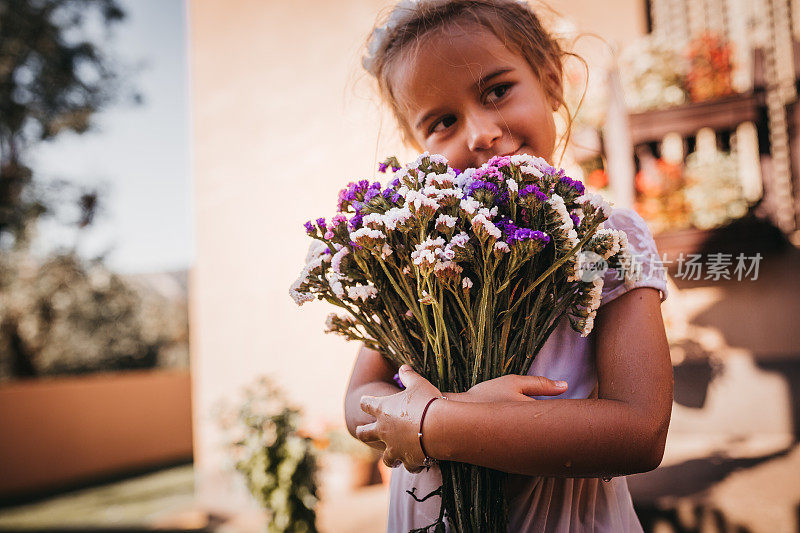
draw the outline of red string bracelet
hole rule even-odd
[[[425,449],[422,441],[423,433],[422,429],[425,417],[429,407],[435,400],[440,398],[446,400],[446,396],[432,397],[427,403],[422,413],[418,435],[420,446],[424,456],[423,466],[429,467],[436,462],[436,459],[429,457]]]

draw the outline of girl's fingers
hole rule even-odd
[[[379,398],[372,396],[362,396],[360,403],[361,410],[368,414],[372,415],[377,417],[377,413],[379,404]]]
[[[557,395],[561,394],[567,390],[567,383],[563,381],[554,381],[542,376],[520,376],[523,378],[521,390],[522,393],[529,396],[544,395]]]
[[[356,435],[358,439],[364,442],[372,442],[381,440],[377,433],[377,421],[366,425],[357,426],[356,431]]]
[[[400,365],[400,367],[398,372],[401,380],[407,389],[408,388],[415,384],[418,379],[424,379],[419,374],[415,372],[411,366],[407,364]]]

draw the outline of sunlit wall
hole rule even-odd
[[[232,493],[222,469],[225,459],[211,414],[217,400],[231,397],[239,387],[261,373],[274,376],[295,403],[304,407],[311,428],[326,422],[343,423],[343,396],[357,346],[321,332],[328,307],[316,301],[298,309],[288,295],[288,288],[300,270],[308,243],[301,226],[306,219],[333,215],[337,190],[350,179],[370,177],[378,159],[401,150],[391,119],[381,115],[378,100],[359,67],[361,47],[379,11],[389,3],[377,0],[297,1],[287,2],[196,0],[189,3],[193,157],[196,223],[196,264],[191,281],[195,448],[200,495],[208,502],[225,506],[224,495]],[[582,31],[597,33],[612,44],[626,42],[645,32],[644,1],[614,0],[603,2],[566,0],[550,4]],[[600,40],[583,40],[586,57],[595,63],[608,57]]]

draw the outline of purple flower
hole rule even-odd
[[[574,213],[570,213],[570,218],[572,219],[573,223],[576,228],[579,226],[580,222],[580,220],[578,216]]]
[[[550,236],[538,230],[533,230],[530,237],[531,239],[542,242],[546,244],[550,242]]]
[[[395,188],[398,188],[400,185],[400,179],[398,178],[394,178],[390,183],[391,186]]]
[[[452,168],[456,176],[460,175],[463,171],[457,168],[453,168],[455,167]]]
[[[492,178],[497,181],[503,180],[503,175],[497,168],[491,167],[482,168],[475,171],[472,176],[474,180],[478,181],[481,180],[486,181],[487,178]]]
[[[370,188],[366,193],[364,197],[364,203],[368,203],[371,199],[380,194],[380,188],[376,189],[374,188]]]
[[[316,233],[316,229],[312,221],[308,220],[310,221],[304,222],[304,226],[308,235],[313,235]]]
[[[361,227],[363,217],[360,213],[356,213],[348,222],[348,223],[353,230],[357,229]]]
[[[394,172],[397,172],[401,167],[397,165],[393,164],[392,167],[391,167]]]
[[[388,167],[388,164],[384,162],[380,163],[379,162],[378,168],[379,172],[384,173],[385,173]]]
[[[547,195],[541,191],[537,185],[528,185],[519,191],[519,197],[522,198],[526,197],[529,195],[534,194],[538,201],[543,202],[548,199]]]
[[[405,389],[406,388],[401,379],[400,378],[399,373],[395,373],[395,374],[393,377],[393,379],[398,385],[401,389]]]
[[[564,169],[557,169],[549,165],[544,165],[539,168],[544,174],[549,175],[556,177],[564,177],[565,173]]]
[[[502,216],[495,224],[503,233],[504,239],[510,244],[520,239],[516,239],[516,234],[520,228],[512,221],[508,217]]]
[[[338,204],[337,209],[340,211],[344,211],[347,207],[352,205],[356,201],[363,201],[365,191],[367,191],[370,185],[367,180],[360,180],[362,181],[349,183],[346,188],[340,191],[338,197]],[[353,208],[357,209],[359,208],[355,207]]]
[[[579,195],[584,193],[585,189],[584,185],[580,181],[572,179],[566,176],[562,176],[558,183],[564,187],[572,189]],[[560,172],[563,173],[563,170]]]
[[[316,220],[317,225],[323,233],[326,231],[327,227],[326,221],[324,217],[321,217]]]
[[[510,166],[510,158],[506,156],[494,156],[488,161],[488,165],[493,166],[497,168],[501,168],[505,166]]]
[[[467,195],[473,196],[475,191],[480,190],[485,190],[492,195],[496,195],[498,192],[498,188],[495,184],[485,181],[479,180],[474,181],[467,187],[466,192]]]

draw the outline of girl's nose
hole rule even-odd
[[[468,137],[467,142],[469,150],[475,152],[490,149],[502,135],[502,130],[496,122],[491,117],[484,114],[476,114],[469,118]]]

